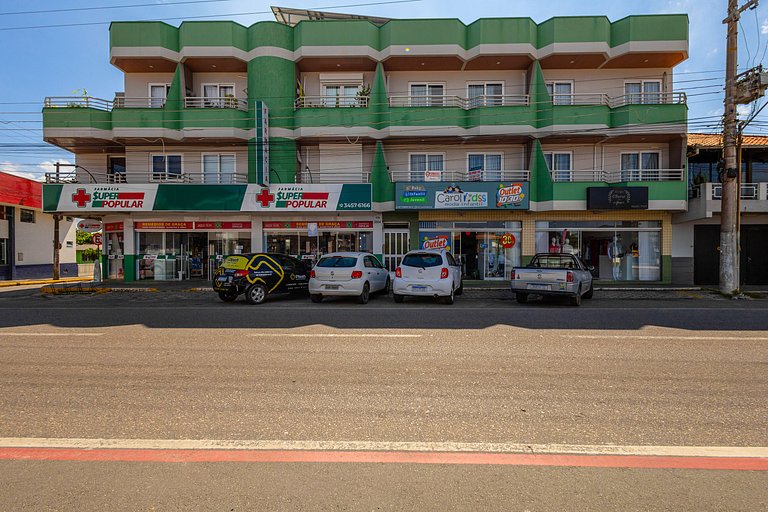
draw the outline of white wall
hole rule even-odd
[[[248,153],[247,146],[225,147],[212,145],[208,146],[199,145],[191,146],[169,146],[165,145],[165,154],[170,155],[182,154],[182,172],[197,174],[202,173],[202,153],[236,154],[235,170],[236,174],[248,175]],[[126,148],[126,175],[127,183],[146,183],[151,182],[151,155],[158,154],[163,154],[163,148],[159,145]],[[195,175],[196,180],[200,177]]]
[[[53,260],[53,241],[54,225],[53,216],[42,212],[42,210],[35,210],[35,223],[28,223],[20,222],[20,208],[16,207],[14,213],[14,221],[16,241],[15,256],[17,266],[52,264]],[[74,220],[66,221],[72,217],[64,217],[60,223],[60,240],[62,247],[60,254],[60,263],[74,263],[76,259],[76,224]],[[71,248],[67,243],[71,241]],[[19,253],[23,255],[19,259]]]
[[[466,172],[468,169],[468,153],[502,153],[503,165],[504,170],[522,170],[528,168],[524,158],[525,152],[525,145],[501,144],[490,144],[480,145],[476,144],[436,145],[385,145],[385,155],[387,164],[393,172],[409,172],[410,153],[444,153],[445,171]]]
[[[573,94],[588,94],[600,93],[607,94],[612,97],[624,96],[624,83],[628,81],[651,80],[662,80],[662,91],[672,91],[672,68],[651,68],[647,69],[641,68],[632,69],[578,69],[568,70],[546,69],[542,70],[546,82],[559,80],[574,82]]]
[[[660,168],[669,168],[669,144],[644,144],[640,143],[634,144],[550,144],[542,143],[542,151],[547,152],[572,152],[572,170],[589,170],[593,169],[616,170],[621,169],[621,154],[629,152],[652,152],[657,151],[661,153]]]
[[[164,83],[171,84],[173,79],[174,73],[125,73],[125,94],[126,98],[149,98],[149,89],[148,85],[151,83],[156,84]]]
[[[519,94],[526,94],[525,72],[518,70],[501,70],[497,71],[436,71],[414,72],[393,72],[387,73],[389,95],[409,95],[409,82],[427,82],[446,83],[445,95],[457,96],[467,98],[467,85],[471,82],[504,82],[504,94],[508,95]]]

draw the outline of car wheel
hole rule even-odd
[[[528,294],[526,293],[516,293],[516,301],[521,304],[523,304],[527,303],[528,299]]]
[[[370,293],[370,287],[368,282],[364,283],[363,289],[361,293],[358,297],[358,303],[361,304],[367,304],[369,299]]]
[[[381,291],[383,295],[388,295],[391,284],[390,278],[388,277],[386,278],[385,287]]]
[[[451,305],[454,304],[454,297],[455,293],[452,287],[450,295],[443,298],[443,303],[447,305]]]
[[[455,291],[455,295],[457,295],[458,296],[463,294],[463,279],[462,281],[461,279],[459,288]]]
[[[580,306],[582,301],[581,291],[579,287],[579,290],[577,291],[575,296],[570,298],[570,304],[573,306]]]
[[[262,284],[254,284],[247,289],[245,294],[246,300],[249,304],[260,304],[264,302],[267,295],[267,290]]]
[[[224,302],[234,302],[236,299],[238,295],[237,293],[229,292],[218,292],[218,295],[220,299]]]
[[[404,300],[404,296],[399,294],[393,293],[393,298],[395,303],[402,303]]]
[[[321,294],[310,294],[310,298],[313,303],[321,303],[323,298]]]
[[[593,284],[591,282],[589,290],[583,295],[583,298],[587,299],[591,299],[593,298],[594,288]]]

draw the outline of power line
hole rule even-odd
[[[111,10],[142,7],[162,7],[178,5],[193,4],[202,4],[215,3],[230,2],[235,0],[186,0],[182,1],[175,1],[160,3],[129,4],[113,6],[95,6],[75,8],[52,9],[28,11],[6,12],[0,12],[0,16],[24,15],[35,14],[44,14],[70,12],[102,10]]]

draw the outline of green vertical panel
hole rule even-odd
[[[553,106],[552,99],[547,90],[546,85],[541,66],[539,61],[535,61],[532,65],[529,91],[531,104],[530,108],[536,113],[537,121],[536,127],[539,128],[552,125],[553,115]]]
[[[249,106],[255,119],[255,101],[263,101],[269,109],[270,126],[293,129],[294,103],[296,92],[296,78],[294,62],[276,57],[267,56],[255,58],[248,63],[248,82]]]
[[[553,188],[553,184],[545,158],[542,149],[540,141],[538,139],[533,142],[530,167],[531,179],[531,184],[530,188],[532,196],[530,201],[543,202],[552,200],[554,196]]]
[[[671,284],[672,280],[672,255],[662,255],[662,282],[666,284]]]
[[[182,65],[178,64],[169,90],[167,95],[166,102],[163,108],[163,116],[164,120],[163,127],[171,129],[178,130],[182,128],[182,111],[184,107],[184,98],[185,94],[182,77]]]
[[[248,44],[250,49],[266,46],[278,47],[292,51],[294,50],[294,39],[293,35],[294,31],[293,27],[273,21],[265,21],[256,23],[248,28]]]
[[[373,83],[371,85],[370,102],[369,109],[372,114],[373,127],[378,130],[384,129],[389,126],[390,113],[388,98],[388,92],[386,89],[386,82],[384,72],[383,65],[380,61],[376,67],[376,72]]]
[[[270,137],[270,183],[294,183],[297,169],[297,148],[296,141],[292,139],[275,137]]]
[[[58,209],[59,200],[63,189],[63,185],[57,184],[44,184],[42,187],[42,193],[43,199],[42,203],[44,212],[56,212]]]
[[[251,138],[248,142],[248,183],[259,183],[258,178],[258,169],[260,164],[257,160],[257,147],[259,143],[259,138]]]
[[[382,142],[378,141],[376,146],[376,150],[371,170],[371,176],[370,180],[373,188],[373,203],[382,203],[395,200],[395,187],[391,180],[387,167]]]
[[[265,169],[264,152],[269,149],[265,143],[263,135],[264,131],[265,123],[267,123],[266,127],[268,130],[268,112],[264,113],[264,103],[261,101],[256,101],[254,106],[255,110],[256,127],[256,137],[253,144],[255,153],[256,182],[263,184],[268,182],[270,178],[269,173],[269,163]]]
[[[125,254],[123,259],[124,279],[125,282],[132,282],[136,280],[136,255],[129,254]]]

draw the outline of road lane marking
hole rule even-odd
[[[318,333],[308,332],[306,333],[249,333],[248,336],[255,337],[318,337],[322,338],[343,337],[364,337],[387,338],[416,338],[423,337],[423,334],[383,334],[361,333]]]
[[[482,443],[330,441],[167,440],[121,439],[0,438],[0,460],[29,461],[92,461],[162,463],[359,463],[486,465],[616,468],[723,470],[734,471],[768,471],[768,447],[574,445],[558,444]]]
[[[740,337],[728,335],[718,336],[679,336],[671,335],[667,336],[659,335],[572,335],[571,338],[586,339],[637,339],[660,340],[684,340],[707,341],[746,341],[750,340],[759,341],[768,341],[768,337]]]
[[[46,333],[7,332],[0,330],[0,336],[40,336],[56,336],[79,337],[93,337],[102,336],[106,333],[76,333],[68,332]]]

